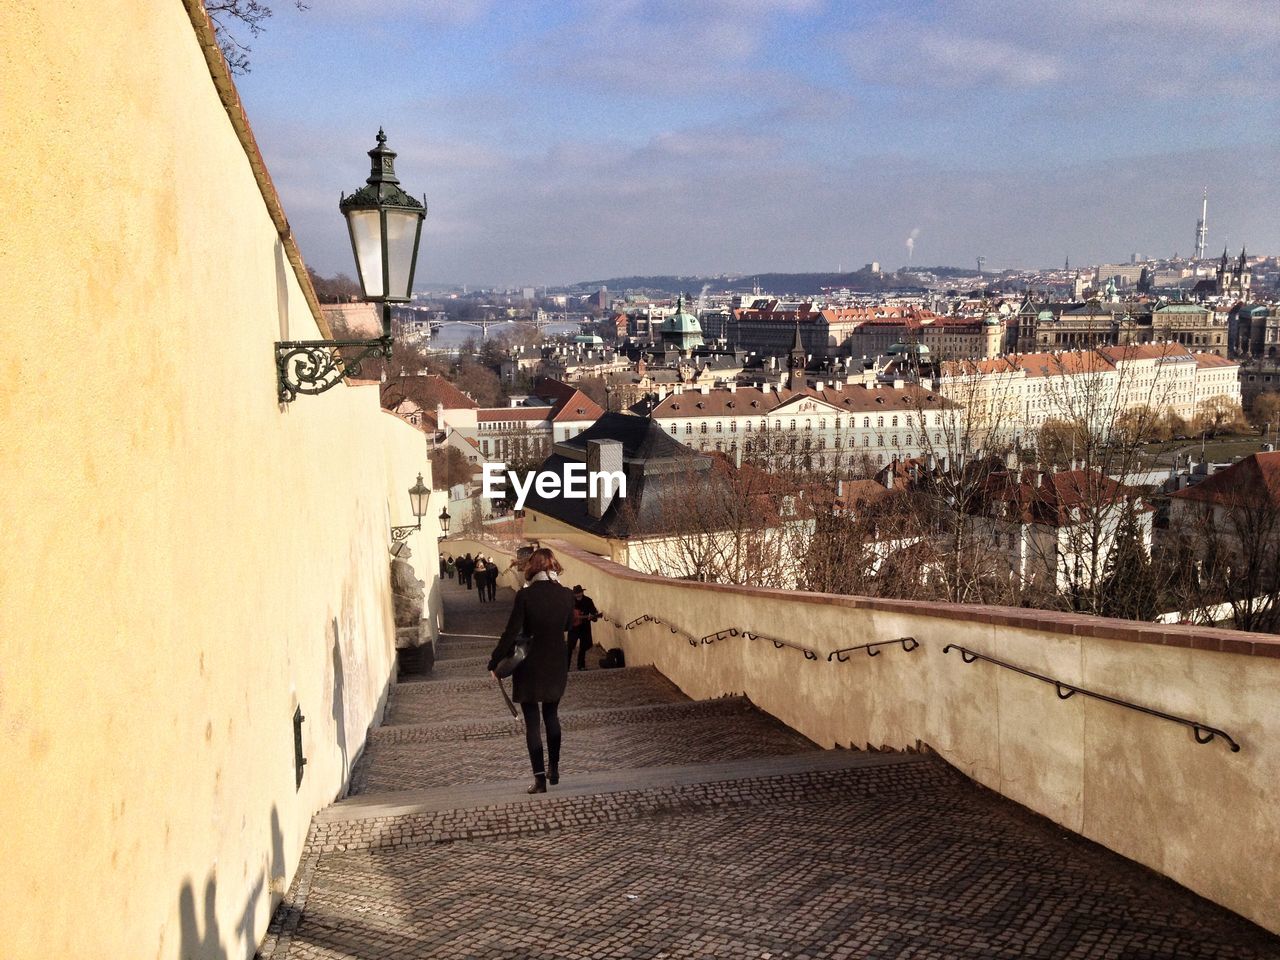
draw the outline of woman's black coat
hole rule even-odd
[[[522,632],[531,637],[528,657],[513,675],[513,701],[521,703],[558,702],[563,696],[567,680],[568,658],[565,634],[572,621],[573,596],[570,590],[553,580],[539,580],[529,584],[517,592],[509,621],[490,659],[488,669],[492,671],[499,660],[511,654],[517,636]]]

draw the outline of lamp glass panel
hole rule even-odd
[[[421,218],[417,212],[388,209],[386,213],[387,227],[387,243],[389,270],[389,288],[387,297],[409,299],[411,293],[409,289],[410,275],[412,271],[414,248],[421,222]]]
[[[369,210],[351,210],[347,211],[356,256],[360,269],[365,298],[370,299],[383,297],[382,270],[382,252],[380,218],[380,212],[376,209]]]
[[[416,518],[420,518],[426,515],[430,493],[429,490],[419,493],[416,488],[410,488],[411,507],[413,514]]]

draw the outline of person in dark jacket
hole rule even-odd
[[[471,589],[474,570],[474,562],[468,552],[458,561],[459,583],[469,589]]]
[[[573,613],[573,594],[557,581],[561,567],[551,550],[542,548],[533,553],[525,569],[526,585],[517,593],[509,620],[490,658],[488,668],[492,673],[498,662],[513,652],[516,639],[522,633],[531,638],[526,659],[513,675],[513,701],[520,703],[523,712],[528,752],[535,779],[528,793],[546,793],[547,784],[558,784],[561,740],[558,705],[565,691],[568,671],[565,638]],[[541,728],[545,724],[548,756],[544,757]]]
[[[566,665],[572,662],[574,647],[578,646],[577,669],[580,671],[585,669],[585,658],[587,650],[592,646],[592,629],[591,624],[601,616],[592,599],[585,594],[584,588],[579,584],[573,587],[574,611],[570,630],[566,658]]]
[[[479,602],[485,602],[488,598],[487,592],[488,566],[482,557],[478,557],[475,564],[474,573],[477,594]]]
[[[497,563],[491,556],[486,559],[487,571],[484,586],[487,593],[487,599],[491,602],[496,601],[496,585],[499,574],[499,569]]]

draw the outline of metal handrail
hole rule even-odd
[[[649,614],[642,614],[641,616],[631,621],[624,626],[624,629],[630,630],[644,623],[655,623],[668,627],[671,633],[684,636],[693,647],[698,645],[698,638],[665,620]]]
[[[759,639],[771,641],[776,649],[787,647],[801,651],[807,660],[818,660],[818,652],[811,648],[797,643],[743,630],[741,634],[750,640]]]
[[[1178,716],[1076,686],[1000,660],[955,644],[948,644],[942,649],[945,655],[953,649],[959,650],[963,662],[967,664],[980,659],[1054,686],[1058,699],[1065,700],[1078,693],[1094,699],[1130,709],[1191,728],[1197,743],[1208,744],[1217,737],[1223,738],[1230,746],[1231,752],[1239,752],[1241,746],[1225,731],[1194,720]]]
[[[772,643],[776,649],[788,648],[795,649],[803,653],[806,659],[815,661],[820,659],[820,652],[809,646],[735,627],[725,628],[698,638],[660,618],[649,614],[644,614],[625,625],[625,629],[632,629],[643,623],[657,623],[668,627],[672,633],[683,635],[691,646],[707,645],[730,638],[743,637],[749,640],[761,639]],[[848,658],[841,655],[852,650],[862,649],[890,644],[901,644],[905,650],[910,651],[915,649],[921,644],[911,636],[886,641],[882,641],[834,651],[825,658],[829,663],[834,656],[841,662],[846,662]],[[868,656],[878,655],[879,651],[868,650]]]
[[[907,653],[919,648],[920,644],[914,637],[902,637],[891,640],[873,642],[839,649],[828,654],[827,659],[829,663],[833,658],[842,663],[847,662],[850,658],[843,655],[858,650],[866,650],[869,657],[879,656],[880,652],[877,648],[885,645],[900,644]]]

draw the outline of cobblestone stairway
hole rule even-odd
[[[483,668],[511,604],[510,593],[484,606],[454,583],[445,584],[447,623],[463,632],[442,637],[431,678],[394,686],[384,726],[374,731],[353,774],[350,795],[315,817],[299,872],[259,954],[265,958],[724,958],[991,957],[1280,958],[1280,941],[1184,890],[974,785],[929,756],[822,750],[739,698],[692,702],[651,667],[573,672],[561,708],[564,741],[560,785],[531,798],[522,733]]]

